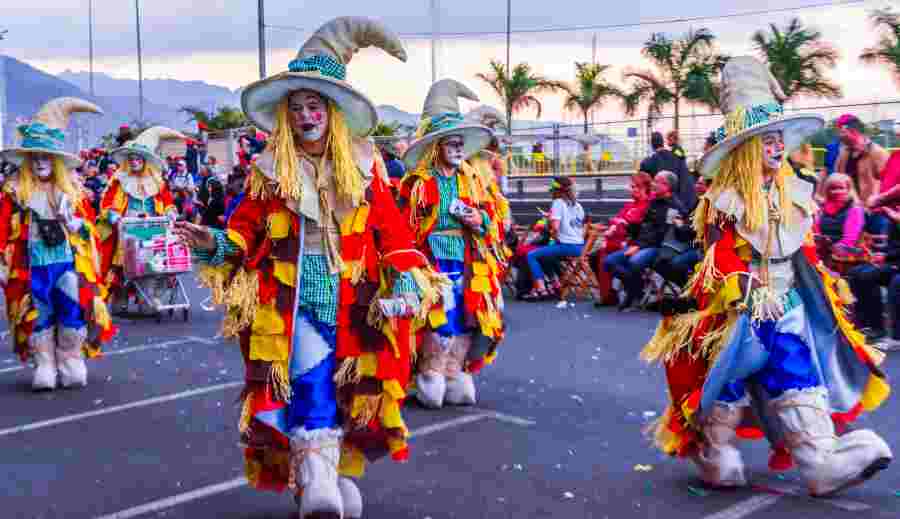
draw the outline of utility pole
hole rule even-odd
[[[0,147],[6,147],[4,139],[4,132],[7,115],[6,108],[6,57],[0,53]],[[0,43],[4,40],[8,30],[0,30]]]
[[[504,86],[506,90],[506,85],[511,77],[510,60],[511,34],[511,0],[507,0],[506,46],[506,76]],[[512,107],[506,98],[508,97],[508,91],[504,97],[504,103],[506,104],[507,116],[507,130],[508,150],[506,154],[506,171],[508,175],[511,170],[512,130]],[[502,180],[501,189],[503,193],[508,193],[508,177],[504,176]]]
[[[440,25],[439,0],[431,0],[430,5],[432,24],[431,53],[431,60],[432,84],[438,80],[438,50],[440,34]]]
[[[93,0],[89,0],[88,4],[89,12],[89,92],[92,97],[95,95],[94,84],[94,58],[93,35]]]
[[[142,51],[141,34],[140,9],[139,0],[135,0],[136,16],[137,51],[138,65],[138,73],[139,77],[138,81],[139,91],[139,122],[144,123],[144,110],[143,89],[142,80],[143,82],[142,63]]]
[[[259,62],[259,69],[260,79],[264,79],[266,76],[266,53],[265,30],[264,0],[258,0],[258,40]]]

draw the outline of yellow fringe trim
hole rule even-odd
[[[234,337],[253,323],[258,306],[259,283],[256,271],[248,271],[242,268],[230,279],[230,267],[220,266],[222,267],[201,267],[198,276],[199,282],[211,290],[213,303],[217,305],[226,305],[227,311],[222,326],[222,336],[227,337]]]
[[[380,409],[386,394],[382,393],[377,395],[358,395],[354,397],[351,413],[352,418],[354,423],[363,427],[379,415]]]
[[[361,376],[357,369],[358,365],[358,358],[352,357],[342,361],[341,365],[334,375],[333,379],[337,386],[340,387],[350,384],[358,383],[361,379]]]
[[[288,366],[288,361],[275,361],[271,363],[270,379],[269,381],[273,387],[274,395],[283,402],[291,402],[291,390]]]
[[[250,392],[245,396],[242,406],[238,426],[239,432],[242,434],[246,433],[249,428],[252,417],[251,412],[251,406],[253,394],[254,393]]]

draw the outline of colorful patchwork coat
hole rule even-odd
[[[312,220],[335,222],[320,230],[335,237],[331,266],[339,273],[338,302],[336,323],[337,401],[343,420],[344,434],[339,472],[347,476],[361,476],[366,463],[389,453],[394,460],[406,460],[409,454],[407,444],[408,430],[400,413],[410,379],[415,330],[421,326],[432,304],[439,300],[440,277],[431,270],[426,257],[414,248],[413,233],[394,202],[384,164],[372,141],[354,138],[353,156],[366,185],[364,199],[356,206],[335,197],[335,185],[318,197],[314,180],[319,165],[301,156],[300,175],[304,184],[301,202],[285,200],[279,193],[271,151],[260,156],[248,180],[248,192],[229,219],[226,232],[229,252],[220,266],[203,267],[200,279],[213,290],[213,300],[227,308],[222,335],[238,339],[245,366],[245,386],[239,427],[244,445],[246,475],[254,489],[284,491],[290,483],[289,437],[255,418],[260,413],[284,408],[289,394],[288,361],[291,355],[301,214],[307,215],[307,229]],[[382,315],[377,299],[392,297],[395,281],[403,273],[411,274],[423,301],[415,318],[389,318]],[[333,210],[333,218],[319,219],[325,201]],[[317,174],[332,177],[329,162]]]
[[[740,358],[731,354],[751,323],[741,305],[745,298],[741,280],[749,270],[754,253],[764,241],[762,231],[750,233],[740,225],[743,204],[733,191],[727,190],[720,194],[709,193],[701,202],[694,217],[695,225],[705,250],[705,255],[686,291],[697,303],[700,310],[663,319],[641,356],[648,362],[661,361],[667,375],[670,403],[664,415],[654,428],[656,444],[665,454],[689,456],[696,452],[701,441],[699,419],[719,394],[729,372],[739,368]],[[789,261],[794,274],[794,285],[804,307],[815,343],[811,345],[821,370],[821,383],[828,389],[835,423],[839,429],[865,411],[875,410],[886,398],[891,390],[879,366],[885,355],[867,345],[864,336],[856,330],[847,317],[848,290],[845,283],[833,275],[819,260],[810,232],[814,206],[810,184],[790,176],[787,181],[795,221],[794,228],[783,222],[781,243],[794,243]],[[738,428],[738,436],[747,439],[768,437],[773,447],[770,468],[783,469],[791,465],[790,457],[766,422],[764,409],[756,408],[755,419]]]
[[[462,230],[465,240],[465,252],[463,277],[466,324],[477,331],[466,364],[466,372],[476,373],[495,360],[498,346],[504,337],[505,331],[502,314],[503,304],[500,279],[506,268],[506,261],[509,256],[501,237],[501,219],[498,215],[498,199],[493,199],[479,171],[464,162],[462,169],[456,176],[459,197],[462,202],[483,212],[487,232],[482,236],[466,228]],[[420,169],[411,172],[401,181],[400,204],[407,220],[415,227],[417,247],[434,262],[434,257],[429,245],[428,238],[437,222],[441,196],[437,181],[430,171],[424,172]],[[438,328],[447,322],[447,317],[442,307],[435,307],[428,317],[431,328]]]
[[[24,363],[30,356],[28,341],[38,315],[31,293],[29,241],[29,228],[32,222],[32,213],[20,203],[15,194],[15,182],[8,182],[0,196],[0,268],[6,271],[8,281],[4,288],[7,315],[14,351]],[[101,347],[114,336],[115,331],[105,304],[107,290],[100,273],[97,249],[97,233],[94,225],[95,215],[90,203],[85,196],[77,205],[75,216],[84,220],[84,226],[79,233],[66,233],[74,256],[76,270],[79,280],[79,301],[84,319],[88,324],[88,336],[83,348],[86,357],[91,358],[101,354]]]

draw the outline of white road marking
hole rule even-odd
[[[801,487],[796,486],[781,482],[774,482],[770,483],[766,482],[764,486],[789,495],[803,498],[818,503],[827,504],[851,512],[856,512],[869,510],[873,507],[865,503],[838,498],[819,499],[808,496],[806,489]]]
[[[490,417],[502,422],[506,422],[525,427],[536,425],[536,422],[532,420],[493,411],[475,407],[473,408],[468,408],[468,411],[479,414],[486,414]]]
[[[18,433],[40,429],[73,422],[95,417],[177,400],[242,386],[244,385],[244,381],[235,381],[181,392],[98,409],[86,412],[68,415],[0,430],[0,437],[7,436]]]
[[[193,342],[208,345],[212,345],[217,343],[217,341],[198,337],[189,336],[176,340],[167,341],[159,343],[140,346],[130,347],[107,351],[103,351],[103,357],[113,356],[159,349],[165,349],[173,346],[177,346]],[[20,371],[29,367],[25,365],[19,365],[0,369],[0,374]]]
[[[780,495],[764,494],[766,495],[759,495],[749,498],[719,512],[704,517],[703,519],[741,519],[773,505],[784,496]]]
[[[98,517],[95,519],[130,519],[144,515],[162,511],[182,504],[229,491],[245,486],[248,482],[245,477],[240,477],[220,483],[211,485],[173,496],[150,502],[118,512]],[[489,418],[524,425],[532,425],[536,422],[489,411],[479,411],[472,409],[473,414],[468,414],[452,419],[424,426],[411,431],[410,439],[419,438],[438,432]]]

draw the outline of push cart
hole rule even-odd
[[[167,312],[173,318],[176,311],[180,311],[184,322],[189,320],[191,303],[179,275],[192,271],[190,248],[179,240],[171,231],[171,221],[165,217],[148,217],[146,218],[124,218],[120,221],[119,228],[123,256],[124,272],[124,288],[126,295],[134,291],[139,306],[149,308],[156,317],[157,322],[161,322],[163,313]]]

